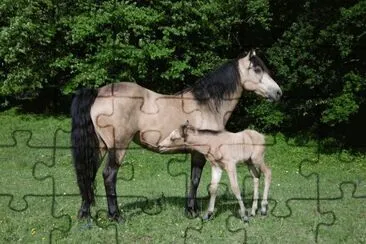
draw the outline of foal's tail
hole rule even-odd
[[[77,91],[73,98],[71,107],[72,127],[71,137],[73,161],[77,177],[77,181],[83,201],[90,203],[94,203],[94,183],[96,175],[100,162],[100,158],[99,141],[92,122],[90,112],[91,107],[97,96],[97,91],[92,89],[83,88],[83,89]]]

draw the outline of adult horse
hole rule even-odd
[[[103,173],[104,182],[108,207],[108,214],[111,219],[118,221],[122,220],[117,202],[116,187],[117,173],[128,146],[132,140],[148,149],[158,152],[158,143],[167,136],[184,121],[189,120],[192,125],[199,129],[223,130],[229,118],[244,90],[251,91],[270,100],[276,101],[280,99],[282,92],[279,86],[270,76],[262,60],[256,55],[254,51],[250,51],[246,56],[229,61],[207,75],[191,87],[175,95],[164,95],[153,92],[134,83],[124,82],[107,85],[96,90],[92,89],[82,89],[76,92],[71,106],[72,126],[71,138],[74,164],[79,188],[82,200],[81,207],[78,214],[79,218],[90,217],[90,207],[94,200],[94,185],[95,177],[101,161],[100,156],[104,150],[109,154]],[[206,161],[204,155],[197,152],[191,152],[191,182],[187,200],[187,209],[192,215],[197,212],[196,194],[202,171]]]

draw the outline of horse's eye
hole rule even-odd
[[[262,69],[259,67],[255,67],[254,70],[256,74],[258,74],[262,73]]]

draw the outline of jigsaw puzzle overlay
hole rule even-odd
[[[269,193],[268,211],[266,216],[249,216],[249,223],[244,223],[238,214],[239,205],[231,189],[228,176],[224,173],[219,184],[214,212],[209,221],[202,218],[208,206],[211,175],[209,163],[204,167],[197,194],[199,216],[192,216],[186,213],[185,206],[191,183],[191,159],[188,153],[159,154],[134,143],[120,144],[115,148],[127,151],[118,171],[116,186],[118,207],[125,222],[119,223],[110,220],[102,173],[108,157],[103,153],[102,163],[96,177],[96,203],[91,208],[91,218],[79,220],[77,214],[81,200],[71,156],[71,138],[70,118],[35,118],[5,113],[0,115],[1,124],[8,125],[1,129],[0,150],[1,167],[0,174],[0,203],[1,214],[0,218],[2,242],[78,242],[82,241],[116,243],[128,242],[149,243],[175,242],[180,243],[217,243],[221,242],[244,243],[289,243],[295,239],[300,243],[366,242],[364,227],[366,217],[366,186],[365,159],[364,155],[354,156],[343,149],[333,148],[339,153],[330,153],[316,141],[301,143],[280,134],[266,136],[266,149],[265,160],[272,171],[272,181]],[[195,105],[194,96],[174,96],[162,95],[152,92],[147,96],[121,93],[126,89],[136,87],[132,84],[121,83],[104,87],[96,101],[107,105],[106,109],[95,117],[100,136],[112,132],[113,136],[101,138],[106,145],[111,138],[114,146],[118,140],[116,136],[120,129],[113,121],[129,120],[133,111],[126,116],[120,108],[128,104],[135,108],[134,112],[142,117],[142,121],[133,121],[129,128],[139,124],[148,124],[147,129],[138,132],[136,141],[157,152],[157,144],[188,119],[202,130],[216,129],[227,122],[241,94],[234,94],[232,98],[220,101],[225,105],[217,117],[212,116],[212,110],[203,110]],[[244,204],[249,211],[253,200],[253,179],[245,164],[238,164],[237,176]],[[153,119],[173,105],[174,109],[164,116],[171,116],[162,127]],[[248,146],[244,144],[222,144],[218,147],[230,152],[235,146]],[[198,146],[206,148],[207,154],[212,153],[210,144],[204,143]],[[263,174],[260,179],[259,202],[263,191]],[[208,121],[216,121],[211,127]]]
[[[0,197],[2,217],[0,222],[8,227],[1,230],[8,238],[3,241],[17,242],[40,241],[49,242],[73,240],[76,236],[82,240],[87,240],[93,232],[93,242],[104,241],[116,243],[126,240],[147,243],[173,241],[163,237],[164,229],[175,232],[174,241],[185,243],[233,241],[242,243],[272,242],[287,242],[286,230],[291,229],[300,242],[310,242],[329,243],[335,241],[353,242],[366,240],[363,228],[366,217],[366,181],[364,173],[354,168],[363,167],[364,158],[351,156],[341,149],[337,154],[329,155],[322,153],[319,143],[299,145],[291,141],[287,141],[282,135],[267,136],[267,160],[274,173],[270,192],[269,213],[266,217],[257,216],[250,219],[250,224],[244,224],[238,216],[238,204],[230,189],[230,185],[224,175],[219,187],[214,219],[205,222],[200,218],[186,218],[184,211],[185,197],[188,191],[190,179],[189,154],[164,155],[153,153],[134,144],[130,145],[128,152],[119,172],[117,185],[118,197],[126,221],[123,225],[111,222],[107,218],[105,196],[100,173],[97,177],[97,201],[92,223],[76,220],[76,211],[80,203],[80,199],[71,162],[68,124],[47,132],[48,136],[47,140],[42,140],[41,135],[47,131],[38,129],[34,121],[22,123],[19,128],[7,132],[1,140],[1,187]],[[252,204],[252,179],[245,167],[238,166],[238,175],[246,208]],[[210,180],[210,170],[206,165],[198,194],[199,198],[200,214],[205,212],[208,202],[208,188]],[[286,150],[286,162],[276,160],[276,153]],[[332,177],[340,171],[343,178]],[[27,219],[27,226],[22,225],[22,219]],[[27,124],[35,127],[25,129]],[[6,116],[2,116],[1,120],[7,120]],[[334,241],[334,236],[341,238]]]

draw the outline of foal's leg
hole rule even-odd
[[[187,200],[186,209],[188,214],[192,216],[196,216],[197,214],[198,207],[197,206],[197,198],[196,200],[197,189],[199,185],[202,172],[204,166],[206,162],[204,155],[197,152],[192,152],[191,155],[191,179],[190,188]]]
[[[229,178],[232,190],[239,203],[240,207],[240,212],[239,212],[241,217],[244,222],[248,222],[249,220],[248,215],[246,212],[243,201],[242,200],[240,190],[237,179],[236,166],[235,164],[229,164],[227,168],[227,171]]]
[[[259,183],[260,173],[253,164],[249,164],[248,167],[250,171],[253,178],[253,200],[251,214],[253,216],[255,216],[258,208],[259,187]]]
[[[107,198],[108,208],[108,212],[109,218],[118,222],[122,222],[123,220],[120,214],[117,201],[116,187],[117,175],[121,160],[122,160],[125,154],[125,149],[109,149],[108,159],[106,165],[103,171],[103,175],[106,194]]]
[[[203,219],[208,220],[212,216],[214,209],[215,202],[218,185],[220,181],[222,173],[222,169],[220,167],[216,166],[212,166],[212,168],[211,175],[212,175],[210,187],[209,189],[210,195],[209,205],[206,213],[203,218]]]
[[[261,204],[261,213],[262,215],[266,215],[267,214],[268,200],[268,195],[271,182],[272,175],[271,173],[271,169],[269,168],[262,162],[260,165],[260,169],[263,173],[265,178],[264,181],[264,187],[263,198]]]

